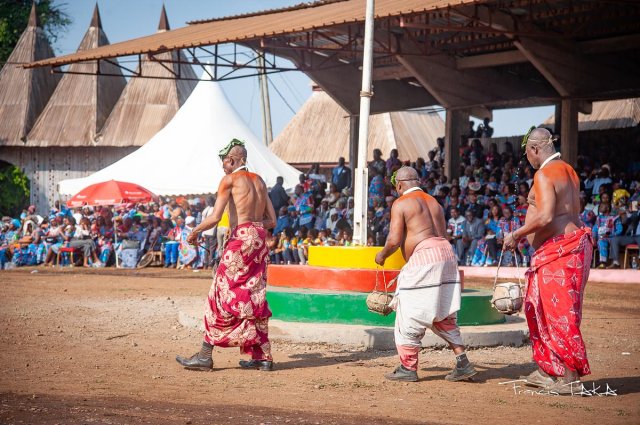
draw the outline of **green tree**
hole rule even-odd
[[[0,68],[4,65],[15,46],[20,36],[27,25],[33,0],[0,0]],[[69,16],[64,10],[65,3],[55,4],[56,0],[39,0],[36,4],[36,9],[41,26],[45,31],[50,42],[52,44],[56,41],[58,37],[72,22]]]
[[[0,214],[14,217],[20,214],[23,208],[28,205],[30,190],[29,180],[23,172],[18,168],[5,162],[0,161],[0,192]]]

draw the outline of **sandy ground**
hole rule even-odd
[[[640,285],[588,284],[585,300],[583,329],[594,374],[585,379],[585,386],[602,394],[609,388],[618,396],[563,397],[537,394],[505,383],[533,370],[529,347],[478,349],[468,353],[480,373],[474,382],[450,383],[442,380],[453,365],[453,356],[449,350],[425,350],[420,358],[419,383],[388,383],[382,376],[397,365],[395,351],[368,351],[340,346],[273,343],[277,369],[270,373],[238,369],[238,350],[216,348],[214,372],[192,372],[181,369],[174,359],[176,354],[190,355],[197,350],[202,339],[198,331],[181,327],[176,318],[181,307],[203,303],[210,284],[207,273],[154,269],[139,271],[61,269],[25,269],[0,272],[1,322],[0,381],[0,423],[79,423],[224,424],[337,423],[341,424],[448,423],[485,424],[525,423],[640,424]],[[487,283],[476,281],[475,285],[487,287]]]

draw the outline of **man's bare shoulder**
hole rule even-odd
[[[562,160],[555,160],[550,162],[547,166],[537,171],[534,176],[534,182],[543,181],[552,183],[559,183],[565,181],[570,178],[575,174],[575,171],[571,165]]]
[[[231,174],[227,175],[224,175],[219,184],[219,189],[228,189],[233,187],[234,181]]]
[[[242,170],[241,171],[237,171],[226,176],[227,177],[228,177],[233,180],[231,181],[244,183],[247,182],[253,182],[258,180],[261,178],[256,174],[248,171]]]
[[[429,205],[439,204],[436,198],[429,194],[425,192],[422,192],[423,197]]]
[[[255,173],[250,172],[246,172],[251,176],[252,181],[254,181],[257,188],[260,189],[266,189],[267,188],[266,183],[263,178],[259,175]]]

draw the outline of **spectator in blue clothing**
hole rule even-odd
[[[284,206],[279,209],[279,215],[277,219],[276,225],[273,231],[273,235],[277,235],[293,224],[293,221],[289,215],[287,207]]]
[[[332,182],[337,188],[340,193],[342,190],[351,186],[351,172],[350,168],[345,165],[345,158],[340,156],[338,166],[334,167],[332,171]]]

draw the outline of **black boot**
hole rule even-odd
[[[239,363],[240,366],[245,369],[257,369],[263,371],[273,371],[273,361],[267,360],[251,360],[247,361],[242,359]]]
[[[203,342],[200,352],[199,352],[188,358],[180,356],[176,356],[176,361],[180,364],[187,369],[192,370],[212,370],[213,364],[212,356],[212,352],[213,346],[207,342]]]
[[[392,372],[384,375],[386,379],[393,381],[401,381],[414,382],[418,381],[418,376],[416,371],[409,370],[402,365],[400,365]]]
[[[465,353],[462,353],[456,356],[456,367],[452,371],[452,372],[445,376],[445,380],[450,381],[459,381],[468,379],[477,374],[477,372],[473,366],[469,361]]]

